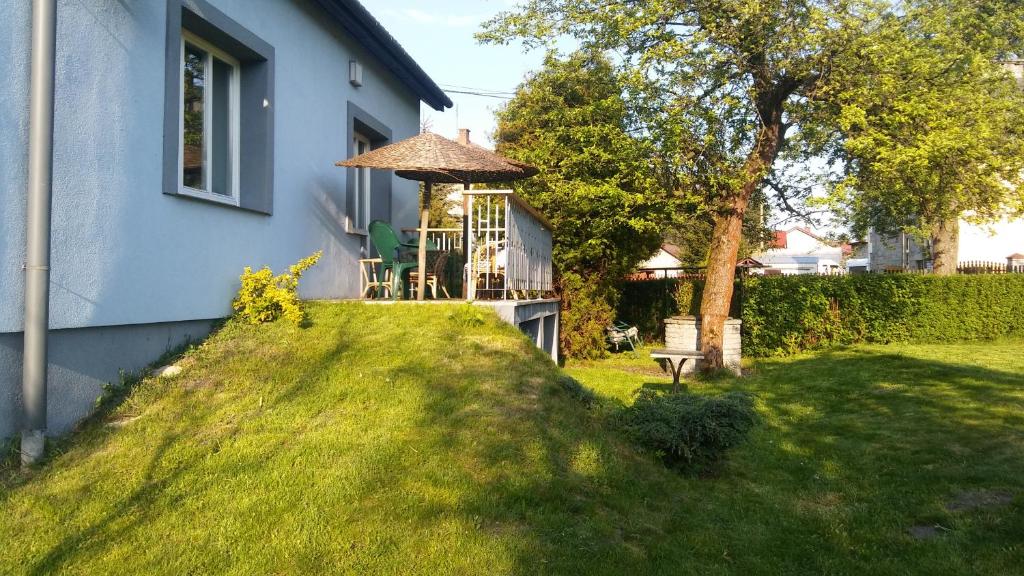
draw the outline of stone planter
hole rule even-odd
[[[693,316],[676,316],[665,319],[665,342],[666,348],[684,350],[700,350],[700,320]],[[726,320],[724,335],[723,358],[725,367],[739,376],[741,369],[741,320],[731,318]],[[697,362],[687,362],[683,369],[683,373],[691,373],[703,366],[703,361]]]

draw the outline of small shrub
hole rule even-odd
[[[757,420],[751,395],[739,392],[732,392],[712,397],[687,393],[659,394],[651,390],[643,389],[638,392],[634,404],[623,411],[622,422],[624,428],[633,441],[657,455],[667,466],[685,471],[699,471],[721,460],[727,450],[743,442]]]
[[[297,290],[301,275],[308,269],[317,263],[323,252],[319,251],[289,267],[289,272],[274,276],[271,270],[265,266],[254,273],[250,267],[246,267],[240,278],[241,287],[237,296],[233,302],[233,308],[239,317],[252,324],[259,324],[274,321],[282,317],[297,325],[305,319],[305,314],[298,297]]]

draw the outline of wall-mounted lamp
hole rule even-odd
[[[355,60],[351,60],[349,63],[349,80],[350,84],[356,87],[359,87],[363,85],[363,69],[361,64]]]

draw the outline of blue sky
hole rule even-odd
[[[448,94],[456,106],[442,113],[422,105],[422,116],[430,125],[431,131],[454,138],[458,128],[470,128],[473,142],[491,147],[490,137],[495,127],[493,111],[503,103],[503,99],[453,93],[451,90],[512,92],[526,73],[540,67],[543,57],[540,51],[524,53],[519,45],[499,46],[478,44],[473,37],[482,23],[501,11],[513,8],[516,0],[455,0],[433,3],[411,0],[364,0],[363,4],[384,26],[421,66]]]

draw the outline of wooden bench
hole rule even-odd
[[[682,387],[680,381],[680,377],[681,371],[687,360],[701,360],[704,356],[700,351],[669,349],[656,349],[651,351],[650,355],[652,359],[659,360],[667,360],[672,370],[673,380],[673,391],[679,391]]]

